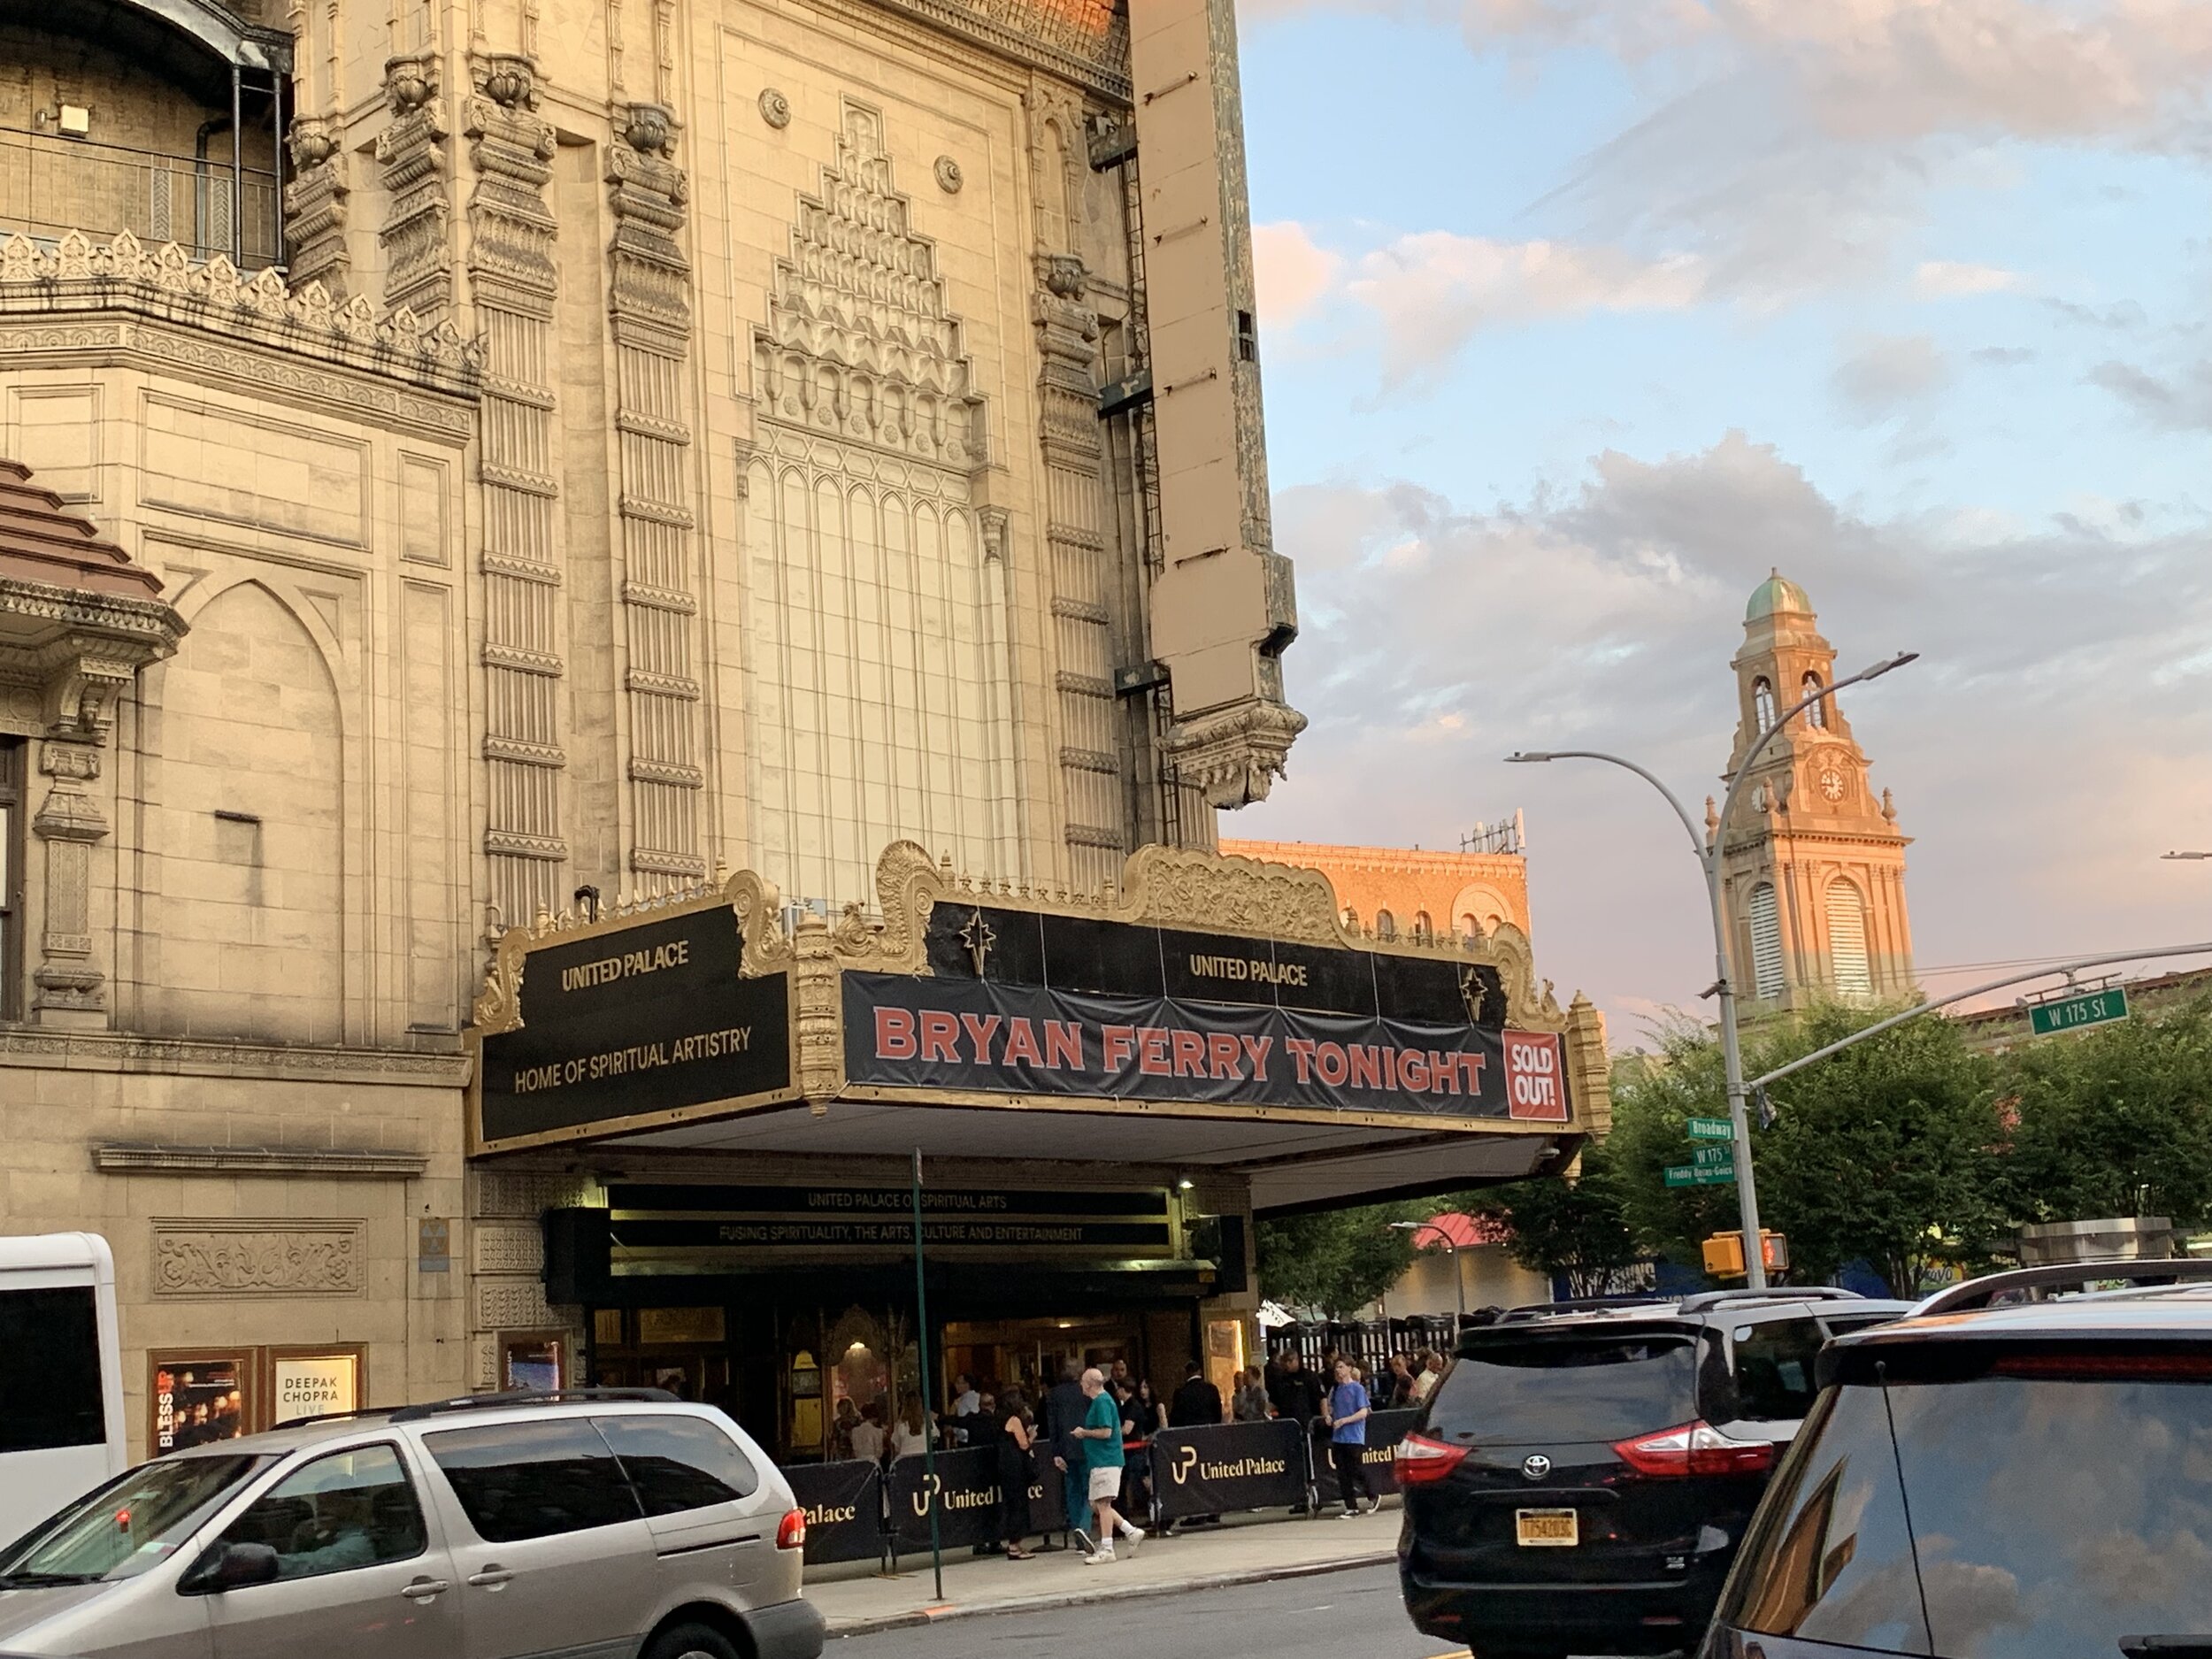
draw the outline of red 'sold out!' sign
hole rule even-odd
[[[1568,1114],[1560,1038],[1557,1034],[1509,1030],[1502,1033],[1504,1069],[1510,1118],[1518,1120],[1566,1122]]]

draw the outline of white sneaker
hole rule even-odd
[[[1114,1563],[1117,1558],[1114,1551],[1110,1548],[1102,1548],[1083,1557],[1083,1564],[1087,1565],[1109,1564]]]
[[[1379,1511],[1380,1501],[1379,1497],[1371,1495],[1364,1500],[1363,1508],[1365,1514],[1371,1515]]]
[[[1133,1556],[1148,1534],[1133,1525],[1126,1528],[1120,1535],[1122,1542],[1125,1545],[1128,1554]]]

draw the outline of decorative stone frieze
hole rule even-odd
[[[358,1220],[300,1221],[288,1219],[160,1219],[152,1224],[153,1292],[157,1298],[222,1298],[359,1297],[365,1290],[366,1223]]]

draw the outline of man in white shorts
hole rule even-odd
[[[1079,1384],[1089,1404],[1083,1426],[1071,1432],[1081,1443],[1087,1476],[1087,1494],[1095,1524],[1096,1549],[1084,1558],[1086,1565],[1107,1564],[1116,1560],[1115,1540],[1118,1533],[1133,1555],[1146,1534],[1118,1514],[1115,1505],[1123,1478],[1125,1459],[1119,1406],[1106,1392],[1103,1374],[1093,1367],[1083,1372]]]

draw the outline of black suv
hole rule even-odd
[[[1979,1659],[2212,1659],[2212,1262],[2099,1263],[2087,1270],[2128,1288],[2012,1304],[2084,1276],[2082,1264],[1997,1275],[1939,1294],[1906,1320],[1836,1342],[1819,1359],[1823,1394],[1758,1513],[1703,1651],[1706,1659],[1862,1659],[1894,1655]]]
[[[1455,1361],[1395,1454],[1404,1517],[1398,1549],[1404,1601],[1423,1632],[1470,1645],[1478,1659],[1551,1659],[1570,1653],[1659,1654],[1692,1645],[1706,1627],[1726,1571],[1778,1456],[1813,1402],[1815,1358],[1831,1335],[1901,1316],[1909,1304],[1873,1301],[1824,1287],[1706,1293],[1681,1299],[1550,1304],[1517,1311],[1461,1339]]]

